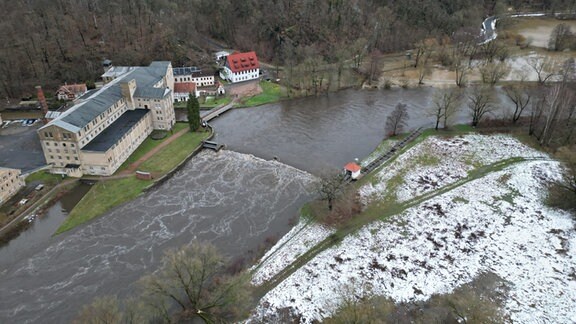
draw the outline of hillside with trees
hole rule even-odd
[[[329,0],[325,1],[287,0],[265,1],[198,0],[194,1],[140,0],[119,1],[115,0],[85,1],[54,0],[20,1],[1,2],[0,9],[5,18],[0,23],[0,94],[1,98],[22,96],[32,94],[34,85],[41,84],[50,89],[64,82],[81,82],[95,80],[101,73],[101,60],[108,58],[118,65],[144,65],[153,60],[171,60],[174,66],[191,65],[209,66],[213,62],[210,53],[222,46],[244,50],[256,50],[262,59],[275,64],[300,63],[306,60],[333,63],[374,52],[391,52],[412,48],[415,43],[423,38],[445,36],[465,27],[478,27],[485,16],[504,10],[509,4],[519,9],[532,3],[517,1],[507,3],[492,1],[409,0],[405,1],[362,0],[356,1]],[[536,10],[551,10],[567,7],[564,0],[548,0],[538,3]]]

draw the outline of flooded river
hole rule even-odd
[[[27,322],[59,323],[68,322],[76,315],[83,304],[88,304],[96,295],[113,294],[124,296],[134,291],[135,282],[143,275],[156,269],[164,249],[178,247],[195,239],[212,242],[228,255],[237,256],[257,248],[267,237],[284,235],[302,203],[310,199],[308,192],[313,176],[280,163],[261,160],[252,156],[229,151],[214,152],[204,151],[189,162],[184,169],[158,188],[76,230],[48,240],[42,245],[34,247],[37,253],[30,253],[0,270],[0,322],[22,323]]]
[[[67,193],[57,202],[42,215],[36,217],[30,226],[4,246],[0,247],[0,274],[12,264],[22,259],[25,259],[44,247],[50,240],[51,237],[73,208],[88,191],[91,186],[84,184],[77,184],[71,191]]]
[[[317,97],[310,97],[257,107],[231,110],[211,123],[218,132],[214,140],[226,145],[228,149],[240,152],[253,154],[266,159],[276,157],[282,162],[318,175],[330,170],[338,170],[355,158],[362,159],[371,153],[386,136],[385,119],[400,101],[408,105],[409,118],[406,130],[414,129],[421,126],[432,127],[434,122],[429,112],[436,88],[422,87],[421,88],[366,91],[348,90]],[[460,111],[454,118],[454,122],[463,123],[470,121],[466,103],[463,99]],[[495,104],[499,106],[508,105],[500,90],[495,88]]]
[[[233,110],[213,121],[217,134],[215,140],[227,145],[227,150],[217,153],[204,151],[190,161],[166,183],[84,226],[56,237],[44,237],[24,243],[22,248],[8,247],[12,252],[1,249],[0,272],[0,323],[68,323],[83,306],[99,295],[116,294],[122,297],[134,292],[138,278],[156,269],[164,249],[178,247],[195,239],[212,242],[230,257],[239,257],[257,248],[266,238],[285,234],[302,204],[312,198],[310,185],[314,178],[311,174],[321,174],[324,170],[341,168],[346,162],[367,156],[385,136],[385,118],[398,102],[407,103],[411,114],[409,129],[431,123],[425,112],[430,105],[434,90],[430,88],[384,91],[345,91],[320,97],[306,98],[253,108]],[[276,156],[281,163],[268,161]]]

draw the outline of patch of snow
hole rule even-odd
[[[538,74],[532,66],[531,68],[532,61],[539,59],[544,59],[543,56],[533,52],[527,55],[518,56],[514,56],[506,60],[506,62],[509,66],[510,70],[508,74],[501,79],[504,81],[521,81],[521,80],[534,82],[538,81]],[[560,75],[555,75],[548,79],[551,81],[560,81],[561,78]],[[542,76],[547,75],[549,71],[545,68],[542,72]],[[558,69],[557,67],[552,67],[548,69],[554,70]],[[563,61],[563,59],[559,59],[559,62]]]
[[[256,265],[250,269],[255,271],[252,277],[252,284],[259,285],[268,280],[294,261],[302,254],[336,231],[317,223],[310,223],[305,220],[302,220],[288,233],[270,250],[266,253]]]
[[[574,322],[576,318],[576,237],[573,220],[569,214],[544,206],[542,197],[547,181],[557,178],[561,172],[559,162],[534,160],[518,163],[503,170],[464,184],[407,210],[388,222],[378,221],[365,226],[356,234],[345,238],[341,244],[322,252],[265,295],[253,315],[253,319],[261,319],[275,313],[280,309],[291,309],[302,316],[304,322],[308,323],[328,317],[336,310],[343,296],[344,287],[352,287],[357,297],[376,295],[387,296],[398,302],[424,300],[434,294],[451,292],[460,285],[470,282],[480,273],[491,271],[512,284],[503,309],[512,321],[519,323],[550,322],[563,323]],[[486,136],[469,135],[453,139],[431,138],[403,155],[414,157],[427,148],[436,146],[444,155],[442,160],[450,161],[456,176],[461,176],[471,169],[469,165],[453,158],[471,153],[474,160],[483,164],[487,164],[514,156],[541,157],[546,156],[524,146],[507,136]],[[431,166],[414,172],[432,178],[439,176]],[[390,167],[378,174],[383,179],[387,179]],[[269,263],[263,266],[277,270],[278,266]],[[398,160],[409,164],[409,159],[402,156]],[[297,241],[292,241],[293,246],[298,246]]]
[[[475,165],[488,165],[503,160],[515,157],[532,158],[546,158],[545,154],[524,146],[512,137],[504,135],[483,135],[471,134],[462,136],[449,138],[435,137],[429,137],[403,154],[393,163],[387,167],[382,169],[377,173],[378,183],[366,185],[359,190],[364,204],[373,199],[380,199],[389,194],[396,194],[396,200],[402,202],[453,183],[467,176],[469,171],[473,169]],[[392,178],[402,176],[403,181],[398,188],[389,185]],[[438,161],[429,166],[419,160],[434,158]]]

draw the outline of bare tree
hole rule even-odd
[[[140,301],[136,299],[130,299],[122,303],[123,307],[121,307],[121,301],[115,296],[111,296],[96,297],[89,305],[84,306],[78,316],[73,321],[74,324],[101,324],[108,323],[112,324],[121,323],[141,323],[150,322],[150,315]]]
[[[423,39],[425,40],[418,41],[415,45],[415,58],[414,67],[418,69],[418,67],[422,61],[423,58],[425,61],[431,56],[433,44],[435,43],[433,39]]]
[[[574,40],[574,36],[571,31],[570,26],[564,23],[561,23],[554,27],[551,33],[548,44],[548,49],[552,51],[560,51],[571,48],[573,44]]]
[[[533,99],[530,111],[529,130],[528,134],[531,135],[537,136],[537,129],[544,114],[544,111],[547,99],[546,98],[546,92],[541,86],[535,90],[534,101]]]
[[[460,87],[465,87],[467,83],[467,76],[470,69],[468,65],[462,60],[461,56],[455,56],[453,59],[453,64],[452,66],[455,72],[455,81],[457,86]]]
[[[504,62],[494,62],[490,63],[486,63],[480,67],[480,72],[482,77],[482,81],[487,84],[494,85],[510,72],[510,68],[508,64]]]
[[[481,45],[481,51],[487,63],[493,63],[497,57],[500,61],[504,61],[509,55],[506,45],[500,42],[495,40]]]
[[[337,174],[331,175],[322,176],[317,186],[316,191],[319,196],[319,199],[328,202],[328,210],[332,211],[335,200],[342,194],[345,187],[346,183],[342,174],[338,173]]]
[[[368,76],[368,84],[372,84],[373,81],[377,81],[379,78],[381,74],[381,59],[382,55],[379,50],[375,50],[370,53],[370,61],[369,70],[367,74]]]
[[[395,136],[403,130],[403,127],[405,127],[409,118],[407,105],[399,102],[391,113],[386,120],[386,127],[387,131],[390,136]]]
[[[449,119],[456,113],[460,99],[460,92],[458,88],[454,88],[452,89],[447,89],[439,90],[435,93],[433,101],[433,105],[430,111],[431,115],[435,118],[435,130],[438,130],[440,125],[441,121],[443,121],[443,127],[446,128]]]
[[[416,63],[416,68],[418,75],[418,84],[421,85],[423,84],[423,80],[426,76],[430,74],[431,70],[429,62],[432,52],[430,49],[428,49],[421,53],[417,60],[420,61]]]
[[[562,176],[560,179],[551,181],[549,185],[549,191],[547,203],[555,207],[571,211],[576,211],[576,147],[572,145],[562,148],[558,152],[557,157],[563,162],[565,168]]]
[[[196,319],[201,319],[207,322],[216,322],[233,320],[245,316],[250,304],[249,283],[247,276],[242,274],[234,275],[227,274],[225,270],[226,263],[224,258],[213,245],[195,242],[176,250],[169,250],[162,259],[162,267],[155,273],[141,278],[143,289],[143,301],[167,322],[179,322]],[[174,307],[178,310],[175,315],[171,311]]]
[[[491,90],[484,87],[476,86],[471,90],[468,96],[469,101],[468,106],[471,112],[472,118],[472,126],[477,126],[485,115],[493,111],[494,107],[492,101],[492,94]]]
[[[119,308],[117,297],[108,296],[96,298],[91,304],[84,306],[78,317],[74,321],[74,323],[98,324],[105,323],[121,323],[123,315]]]
[[[523,83],[519,84],[509,85],[503,87],[505,93],[509,99],[513,102],[515,106],[512,117],[512,122],[516,123],[522,115],[525,110],[528,106],[532,95],[530,91],[526,87]]]
[[[562,70],[561,81],[553,84],[549,89],[547,95],[547,100],[544,109],[542,124],[540,133],[538,134],[538,138],[541,145],[546,146],[550,146],[554,138],[554,134],[562,134],[564,130],[560,126],[563,120],[571,120],[574,110],[574,105],[576,105],[576,91],[573,87],[574,75],[575,71],[574,60],[568,60],[564,62]]]
[[[552,58],[548,56],[545,57],[539,56],[535,57],[530,57],[528,60],[528,65],[536,72],[538,79],[539,84],[543,84],[556,74],[558,74],[557,67],[557,62]]]

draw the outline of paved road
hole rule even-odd
[[[5,167],[22,169],[24,172],[41,166],[46,164],[38,136],[36,130],[43,125],[37,123],[33,126],[28,127],[17,125],[11,125],[5,128],[0,129],[0,166]]]
[[[497,20],[508,17],[510,18],[527,17],[537,17],[546,16],[546,13],[518,13],[516,14],[509,14],[496,16],[492,16],[485,19],[482,24],[482,40],[478,45],[482,45],[494,40],[497,38],[496,26]]]

